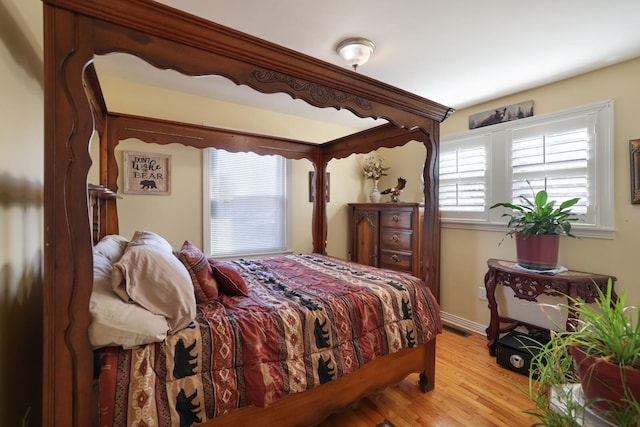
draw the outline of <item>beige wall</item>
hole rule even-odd
[[[0,136],[0,280],[0,420],[0,424],[8,426],[39,425],[41,417],[42,336],[43,234],[42,207],[43,195],[43,104],[42,5],[41,1],[3,0],[0,4]]]
[[[640,253],[640,205],[631,205],[630,200],[630,179],[629,140],[640,138],[638,119],[640,112],[640,58],[631,61],[500,99],[458,111],[441,126],[442,136],[460,133],[468,128],[468,115],[523,101],[533,100],[536,115],[554,112],[610,99],[614,99],[614,138],[615,238],[611,240],[583,238],[579,239],[561,238],[560,263],[571,269],[614,275],[618,278],[617,290],[627,289],[629,304],[640,304],[640,280],[637,264]],[[514,259],[515,245],[511,239],[507,239],[499,246],[503,233],[451,229],[444,227],[442,235],[442,259],[441,304],[444,312],[482,327],[488,325],[489,315],[486,302],[478,299],[478,287],[482,286],[488,258]],[[545,322],[544,318],[533,304],[515,300],[510,290],[501,293],[503,301],[508,303],[509,313],[515,317],[523,316],[536,323]],[[554,298],[548,298],[548,302],[559,302]]]

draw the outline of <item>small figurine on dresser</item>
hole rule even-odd
[[[401,177],[398,177],[397,185],[395,187],[389,188],[381,192],[381,194],[390,194],[391,196],[391,202],[399,202],[399,196],[406,184],[407,180]]]

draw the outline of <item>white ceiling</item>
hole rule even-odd
[[[640,0],[461,0],[443,1],[421,0],[367,0],[241,0],[225,1],[181,0],[157,0],[165,4],[301,52],[337,65],[344,65],[335,52],[335,45],[344,38],[358,36],[369,38],[376,44],[376,50],[368,63],[359,68],[357,72],[451,107],[458,109],[583,73],[640,56]],[[150,75],[149,68],[137,60],[118,55],[95,59],[99,73],[122,77],[242,104],[246,104],[319,119],[354,124],[362,120],[345,111],[337,112],[314,108],[301,108],[302,101],[292,102],[288,95],[264,95],[247,88],[239,88],[222,78],[178,78],[174,72],[156,72]]]

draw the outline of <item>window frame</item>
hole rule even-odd
[[[284,247],[280,250],[268,251],[260,251],[258,250],[244,253],[224,254],[213,254],[211,246],[211,226],[210,222],[211,214],[210,184],[211,162],[211,152],[217,148],[206,148],[202,150],[202,184],[203,218],[202,222],[203,238],[203,251],[207,256],[222,259],[248,258],[253,257],[292,253],[291,247],[292,245],[290,219],[292,215],[292,204],[290,195],[291,189],[291,160],[282,156],[274,155],[282,158],[284,162],[284,193],[283,232]],[[232,152],[225,150],[232,154],[243,153],[241,152]]]
[[[486,181],[486,206],[482,215],[466,216],[459,210],[453,216],[446,210],[440,209],[442,227],[447,228],[483,230],[488,231],[505,231],[506,219],[502,218],[502,211],[490,208],[493,204],[510,200],[512,179],[510,145],[509,139],[513,132],[524,128],[538,126],[542,127],[550,123],[582,117],[594,122],[595,141],[593,145],[596,160],[588,166],[595,175],[593,179],[595,224],[589,225],[578,222],[574,223],[572,230],[577,236],[610,239],[615,238],[614,185],[614,165],[613,151],[614,147],[613,126],[614,100],[608,100],[557,112],[540,115],[480,128],[442,137],[440,141],[440,153],[444,152],[448,145],[458,144],[462,141],[470,141],[489,136]]]

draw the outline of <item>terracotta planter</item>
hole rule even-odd
[[[586,401],[594,400],[590,407],[600,412],[615,410],[619,411],[630,405],[627,401],[634,398],[636,402],[640,402],[640,370],[627,367],[621,367],[603,360],[588,356],[580,349],[572,346],[569,350],[574,359],[581,380],[582,388]]]
[[[541,270],[552,269],[556,267],[558,263],[559,235],[530,235],[525,239],[519,232],[516,236],[516,244],[517,260],[518,264],[525,268]]]

